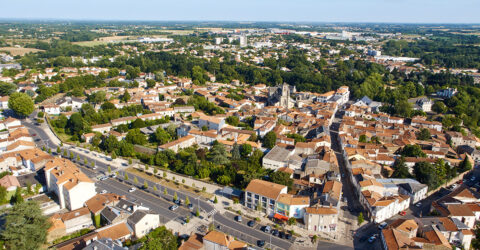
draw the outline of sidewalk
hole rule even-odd
[[[150,166],[148,170],[145,169],[145,165],[139,164],[135,164],[133,167],[147,173],[158,176],[164,178],[162,179],[174,180],[182,184],[201,190],[205,187],[205,192],[217,195],[219,198],[219,194],[223,187],[221,186],[205,182],[171,172],[157,168],[157,172],[158,173],[154,174],[154,168]],[[166,178],[163,177],[164,171],[166,174]],[[185,180],[185,182],[182,181]]]

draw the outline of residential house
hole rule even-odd
[[[203,238],[203,242],[204,248],[206,250],[236,250],[245,249],[247,248],[247,244],[243,242],[235,240],[234,237],[233,237],[222,232],[216,231],[210,231],[210,232],[206,234]]]
[[[336,231],[338,222],[338,210],[335,208],[316,206],[310,207],[305,208],[304,219],[305,227],[307,230],[317,232],[317,231],[328,232],[332,232]]]
[[[276,205],[276,212],[274,216],[279,218],[285,220],[289,218],[303,219],[304,215],[304,208],[311,206],[310,205],[310,198],[307,196],[297,196],[289,194],[280,194],[277,200]]]
[[[152,230],[160,226],[160,217],[158,214],[150,213],[146,211],[140,210],[136,210],[127,220],[128,225],[132,228],[136,238],[140,238],[144,236],[150,232]]]
[[[159,152],[160,151],[163,151],[169,149],[175,151],[173,152],[178,152],[178,150],[189,147],[195,144],[196,144],[196,137],[192,135],[187,135],[176,140],[162,145],[158,147]]]

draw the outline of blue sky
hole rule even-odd
[[[8,1],[4,0],[0,2],[1,9],[0,18],[59,19],[106,20],[209,20],[232,21],[295,21],[318,22],[394,22],[423,23],[480,23],[480,0],[474,0],[316,0],[185,0],[81,0],[18,0]]]

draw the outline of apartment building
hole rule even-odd
[[[252,209],[260,210],[266,214],[271,217],[274,216],[276,208],[276,202],[281,194],[287,194],[287,188],[286,186],[258,179],[255,179],[250,182],[245,190],[245,206]]]
[[[96,194],[94,182],[78,169],[76,165],[67,159],[62,159],[56,158],[45,163],[45,175],[48,191],[53,192],[57,195],[61,208],[66,208],[70,210],[74,210],[83,207],[86,201],[88,200]]]

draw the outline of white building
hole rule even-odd
[[[136,210],[127,220],[127,222],[134,232],[136,237],[140,238],[144,236],[154,229],[160,226],[160,218],[158,214],[155,214],[151,213],[141,210]]]
[[[48,191],[54,192],[57,196],[59,200],[61,208],[67,208],[70,210],[74,210],[83,207],[85,202],[95,195],[96,195],[95,187],[95,183],[76,167],[76,165],[67,159],[62,159],[56,158],[51,160],[45,164],[45,175]]]

